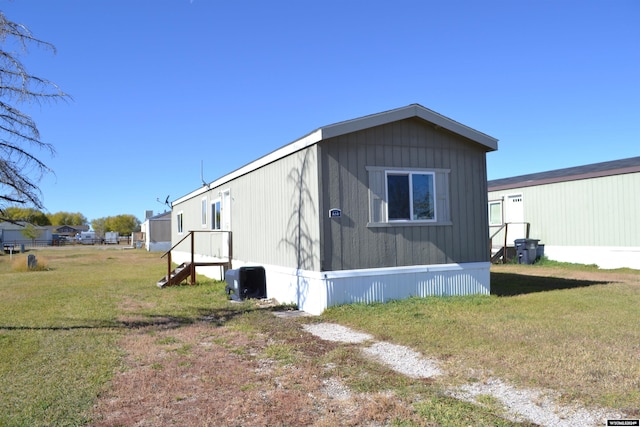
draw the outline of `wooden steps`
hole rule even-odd
[[[191,278],[191,284],[195,284],[195,268],[201,266],[221,266],[226,270],[230,268],[230,264],[229,261],[223,261],[221,262],[199,262],[195,263],[187,262],[181,264],[171,271],[168,279],[166,275],[157,282],[157,286],[160,288],[179,284],[189,278],[193,272],[194,277]]]
[[[505,262],[505,249],[504,247],[501,247],[497,248],[492,248],[491,259],[491,263],[496,264]]]
[[[217,266],[222,268],[222,278],[224,274],[232,265],[232,236],[231,231],[225,230],[198,230],[200,231],[191,230],[166,252],[160,258],[167,257],[167,275],[157,282],[158,288],[179,284],[190,277],[190,285],[196,285],[196,267],[203,266]],[[218,234],[222,233],[227,235],[227,251],[225,255],[226,260],[210,262],[196,262],[195,258],[196,252],[195,236],[203,234],[208,235]],[[190,241],[190,250],[189,250],[191,261],[182,263],[172,271],[172,251],[186,240]]]
[[[157,282],[157,286],[160,288],[173,285],[178,284],[185,280],[190,276],[191,272],[191,263],[182,263],[177,267],[170,273],[169,277],[165,276]]]

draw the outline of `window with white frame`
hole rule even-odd
[[[221,228],[221,201],[218,199],[213,202],[211,206],[212,206],[212,214],[211,229],[214,230],[220,230]]]
[[[496,201],[490,201],[488,206],[489,226],[498,226],[503,224],[502,203],[501,199]]]
[[[383,167],[367,167],[369,178],[369,202],[370,220],[368,226],[418,225],[451,225],[449,207],[449,169],[387,168]]]
[[[203,227],[205,227],[207,223],[207,199],[205,198],[204,197],[201,201],[201,223]]]
[[[176,215],[176,219],[177,229],[178,234],[182,234],[183,232],[183,213],[181,212]]]

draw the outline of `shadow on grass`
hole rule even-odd
[[[595,281],[568,279],[556,277],[536,276],[508,273],[491,272],[491,294],[499,296],[512,296],[540,292],[564,289],[569,289],[585,287],[610,283],[609,281]]]
[[[17,326],[0,325],[0,330],[11,331],[37,331],[41,330],[58,331],[66,331],[88,329],[122,329],[131,330],[149,328],[173,329],[199,322],[209,323],[217,327],[222,326],[234,318],[253,312],[261,312],[284,311],[292,309],[290,305],[262,307],[253,306],[249,307],[243,306],[236,308],[200,309],[197,314],[189,316],[173,316],[160,314],[127,313],[129,319],[114,321],[86,320],[81,324],[70,324],[74,321],[69,321],[70,325],[30,326]]]

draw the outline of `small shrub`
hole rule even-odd
[[[37,262],[35,268],[29,268],[27,258],[26,256],[18,256],[13,259],[11,265],[13,271],[18,272],[41,271],[46,271],[50,270],[47,259],[42,257],[36,258]]]

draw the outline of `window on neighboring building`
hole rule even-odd
[[[415,169],[372,167],[366,167],[369,174],[369,199],[370,221],[369,226],[391,226],[398,223],[414,225],[425,225],[434,224],[441,225],[450,224],[449,201],[449,170],[443,169]]]
[[[184,233],[183,232],[183,213],[181,212],[177,214],[176,218],[177,228],[177,232],[180,234]]]
[[[221,204],[220,200],[216,200],[212,205],[212,225],[211,229],[214,230],[220,230],[221,228]]]
[[[489,225],[492,226],[503,225],[502,210],[502,201],[489,201],[489,210],[488,214],[489,218]]]

